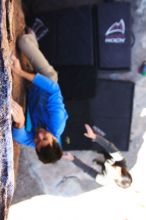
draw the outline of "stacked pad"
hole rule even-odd
[[[85,150],[85,149],[89,150],[95,148],[95,144],[90,141],[85,137],[83,135],[85,131],[84,124],[88,123],[91,125],[95,125],[101,129],[106,133],[106,137],[117,145],[118,148],[122,151],[128,151],[132,113],[133,102],[134,88],[134,83],[130,82],[106,80],[102,80],[98,80],[96,90],[96,96],[93,98],[80,101],[70,101],[66,102],[67,109],[70,117],[69,117],[65,131],[63,135],[63,145],[66,150]]]
[[[57,69],[59,76],[59,81],[69,114],[69,118],[67,124],[66,129],[63,135],[63,145],[66,150],[82,150],[94,148],[94,144],[83,136],[84,131],[84,123],[95,124],[107,133],[107,138],[112,141],[118,146],[120,150],[128,150],[132,107],[134,85],[130,82],[125,82],[102,80],[98,80],[96,85],[97,70],[107,70],[111,73],[111,70],[130,70],[130,64],[131,55],[130,46],[130,3],[125,3],[118,2],[114,3],[101,4],[94,6],[84,6],[76,8],[65,9],[49,12],[47,14],[39,15],[49,30],[48,34],[40,41],[40,48],[51,64]]]
[[[97,34],[98,37],[95,40],[95,45],[98,49],[97,53],[98,55],[97,59],[99,69],[110,70],[130,70],[131,62],[131,52],[130,39],[131,35],[130,20],[130,3],[126,2],[115,2],[113,3],[105,3],[99,4],[96,8],[96,12]]]
[[[95,94],[95,87],[97,71],[94,62],[94,51],[93,34],[92,11],[92,6],[83,6],[78,8],[64,9],[56,11],[51,12],[42,16],[39,16],[47,26],[49,30],[48,34],[40,41],[40,48],[46,57],[53,66],[57,69],[59,77],[59,83],[61,87],[63,95],[66,100],[76,99],[81,99],[87,97],[93,97]]]
[[[43,39],[40,43],[40,47],[52,65],[59,66],[79,65],[80,66],[85,65],[90,66],[94,65],[94,52],[93,35],[92,12],[92,8],[89,6],[81,6],[83,7],[76,8],[64,9],[47,13],[40,17],[49,28],[49,33]]]
[[[132,114],[133,104],[134,88],[134,84],[133,82],[106,80],[100,80],[97,84],[96,93],[96,97],[91,100],[90,105],[91,118],[94,123],[106,133],[106,137],[113,142],[119,147],[119,149],[124,151],[128,150],[131,124]]]
[[[130,11],[130,3],[126,2],[116,2],[112,3],[104,3],[97,5],[92,6],[88,5],[75,8],[71,8],[58,10],[50,12],[41,16],[39,16],[49,28],[49,32],[43,39],[40,43],[40,47],[43,52],[51,64],[59,68],[63,66],[67,68],[68,72],[68,67],[77,66],[81,68],[84,66],[90,68],[96,73],[95,69],[106,70],[129,70],[131,65],[131,49],[130,42],[131,34]]]

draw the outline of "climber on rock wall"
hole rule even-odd
[[[12,106],[13,128],[13,139],[19,143],[35,149],[39,159],[45,163],[49,163],[54,162],[58,160],[62,157],[61,135],[64,130],[68,116],[68,115],[63,102],[63,98],[61,92],[58,82],[58,78],[57,73],[54,68],[50,65],[41,52],[38,47],[37,38],[35,32],[31,29],[29,29],[27,34],[20,36],[18,40],[18,46],[21,51],[27,56],[31,64],[34,69],[34,73],[27,72],[22,68],[19,60],[13,55],[11,59],[12,61],[11,66],[13,73],[25,79],[31,83],[28,93],[27,112],[27,117],[25,117],[22,107],[12,99]],[[26,125],[26,124],[28,118],[29,122],[29,132]]]

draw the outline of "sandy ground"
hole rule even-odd
[[[55,220],[61,219],[60,220],[86,219],[85,220],[91,219],[110,220],[145,220],[146,216],[146,189],[145,191],[146,180],[144,177],[143,169],[146,165],[145,157],[146,153],[146,147],[145,149],[146,139],[146,132],[144,135],[144,141],[138,154],[137,164],[132,168],[131,172],[133,176],[134,181],[132,186],[128,189],[121,189],[117,187],[110,186],[106,187],[102,187],[91,191],[83,193],[77,196],[70,197],[66,197],[49,195],[45,195],[35,196],[30,199],[18,203],[11,206],[9,216],[9,220],[15,220],[22,219],[20,220],[29,219],[33,219],[37,220],[42,219],[48,219],[52,218]]]

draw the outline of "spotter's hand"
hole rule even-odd
[[[86,137],[91,139],[94,140],[96,139],[96,134],[95,134],[93,129],[87,124],[85,124],[86,132],[85,134],[84,132],[84,136],[86,136]]]

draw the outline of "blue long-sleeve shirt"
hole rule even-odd
[[[62,133],[63,133],[68,115],[65,109],[65,107],[63,103],[63,98],[58,83],[38,73],[39,74],[36,74],[32,82],[32,85],[29,91],[28,98],[28,107],[29,109],[32,126],[32,128],[30,132],[26,131],[26,127],[20,128],[13,128],[13,139],[17,141],[18,143],[31,147],[35,147],[34,139],[36,130],[39,127],[45,128],[46,130],[50,132],[57,138],[58,142],[60,142],[60,138]]]

